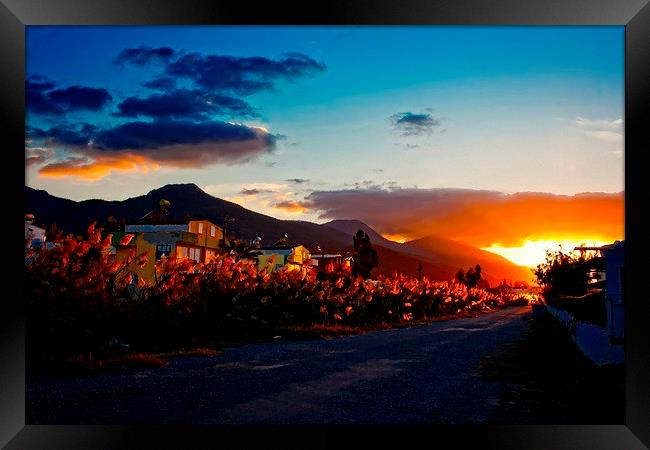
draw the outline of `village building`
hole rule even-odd
[[[42,248],[45,244],[46,240],[46,230],[33,224],[35,215],[31,214],[25,214],[25,249],[38,249]]]
[[[344,257],[340,254],[330,254],[320,253],[320,254],[311,254],[311,264],[318,273],[330,273],[345,270],[350,270],[351,266],[351,257]]]
[[[116,262],[125,261],[134,251],[136,255],[147,253],[147,263],[141,266],[134,264],[129,270],[136,281],[141,278],[148,283],[154,281],[156,276],[155,263],[163,257],[188,258],[198,263],[209,263],[216,257],[223,239],[223,231],[221,227],[207,220],[191,220],[181,223],[169,219],[168,209],[171,204],[166,200],[161,200],[158,209],[149,212],[136,223],[125,225],[124,231],[113,233],[112,244],[115,248]],[[130,234],[135,236],[127,243],[123,243],[123,239]]]
[[[311,255],[308,249],[304,245],[300,244],[281,243],[271,246],[260,246],[259,249],[260,254],[257,257],[258,265],[258,269],[273,272],[282,269],[300,271],[304,277],[309,272],[311,265]]]
[[[610,337],[611,343],[622,343],[624,338],[624,310],[623,291],[624,269],[624,241],[615,241],[614,243],[605,245],[600,247],[577,247],[573,250],[584,251],[594,251],[599,252],[594,259],[595,264],[590,273],[590,277],[604,286],[607,317],[607,327]]]

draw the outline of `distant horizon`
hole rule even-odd
[[[271,217],[319,223],[351,216],[398,242],[437,233],[527,264],[543,259],[543,246],[558,243],[601,243],[623,238],[624,172],[624,27],[616,26],[131,26],[27,26],[26,31],[26,185],[70,200],[98,199],[123,200],[168,184],[194,183],[207,193]]]

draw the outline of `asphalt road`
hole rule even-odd
[[[401,329],[374,332],[359,336],[296,342],[277,341],[226,349],[214,357],[179,357],[160,369],[121,369],[96,375],[34,376],[27,379],[27,424],[99,424],[172,423],[176,424],[253,423],[421,423],[454,424],[483,423],[490,414],[498,410],[499,394],[505,386],[478,378],[476,371],[480,359],[494,351],[502,344],[516,339],[527,329],[530,306],[509,308],[474,318],[454,320]]]

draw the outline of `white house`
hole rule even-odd
[[[599,279],[605,281],[605,301],[607,316],[607,330],[609,334],[610,342],[619,344],[623,342],[624,334],[624,303],[622,293],[623,289],[624,263],[624,241],[615,241],[614,243],[605,245],[600,247],[576,247],[575,250],[586,251],[584,250],[598,251],[605,261],[604,273],[599,273]]]
[[[38,249],[42,248],[45,244],[46,240],[45,229],[33,225],[34,217],[32,214],[26,214],[25,219],[25,249],[31,249],[33,248]]]

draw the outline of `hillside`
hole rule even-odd
[[[472,246],[436,236],[430,236],[401,244],[386,239],[366,224],[358,220],[334,220],[323,225],[325,225],[352,236],[359,229],[364,230],[369,236],[373,244],[383,246],[385,250],[387,264],[380,270],[390,272],[387,267],[402,267],[404,272],[408,266],[411,273],[416,273],[418,260],[423,263],[423,273],[436,278],[447,279],[453,277],[460,267],[466,269],[480,263],[485,276],[491,284],[498,284],[505,278],[511,280],[529,280],[531,275],[527,268],[515,265],[510,261],[503,257]]]
[[[467,268],[476,264],[480,264],[486,277],[491,284],[498,284],[505,278],[513,281],[518,280],[524,280],[528,281],[533,277],[530,269],[515,264],[501,256],[469,245],[435,236],[429,236],[420,239],[404,243],[403,246],[409,251],[425,252],[429,255],[428,259],[434,262],[443,262],[451,266]]]
[[[134,197],[121,201],[89,200],[77,202],[52,196],[45,191],[25,187],[26,201],[26,210],[35,215],[37,224],[50,224],[55,223],[66,232],[82,233],[93,220],[102,223],[111,215],[118,220],[123,219],[127,222],[135,221],[156,207],[160,199],[168,199],[171,203],[171,218],[177,220],[184,217],[207,219],[222,227],[225,216],[236,219],[228,224],[228,229],[233,231],[239,238],[248,239],[260,236],[263,243],[274,243],[281,235],[286,233],[292,241],[299,241],[308,246],[320,245],[326,251],[333,251],[343,246],[348,245],[352,242],[345,234],[318,224],[304,221],[281,220],[251,211],[236,204],[207,194],[194,184],[178,184],[165,186],[151,191],[145,195]]]

